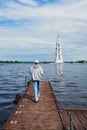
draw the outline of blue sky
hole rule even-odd
[[[28,61],[32,61],[36,59],[40,60],[41,61],[53,61],[55,58],[55,53],[56,39],[58,34],[60,35],[63,57],[64,61],[81,60],[87,60],[87,0],[0,0],[0,60],[13,60]]]

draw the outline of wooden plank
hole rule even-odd
[[[82,110],[84,111],[81,111],[85,118],[87,119],[87,111],[86,110]]]
[[[63,129],[65,130],[69,130],[69,116],[67,112],[68,111],[62,110],[64,111],[60,111],[60,115],[63,126]]]
[[[86,129],[87,127],[87,120],[84,116],[81,111],[76,111],[78,112],[75,112],[79,119],[84,129]]]
[[[78,116],[76,115],[75,110],[71,111],[68,111],[69,115],[72,115],[73,126],[75,129],[76,130],[84,130],[83,126],[82,125],[79,120]]]

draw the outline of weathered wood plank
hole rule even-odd
[[[81,111],[76,111],[78,112],[75,112],[79,119],[84,129],[86,129],[87,127],[87,119],[85,118],[84,117],[84,116]]]
[[[60,111],[60,115],[63,126],[63,129],[65,130],[69,130],[69,116],[67,112],[68,111],[62,110],[64,111]]]
[[[82,110],[84,111],[81,111],[85,118],[87,119],[87,111],[86,110]]]
[[[80,121],[79,120],[78,116],[76,114],[77,111],[73,110],[75,111],[68,111],[68,113],[72,115],[73,126],[75,129],[76,130],[84,130],[84,129]]]

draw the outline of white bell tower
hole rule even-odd
[[[61,47],[61,43],[59,37],[59,35],[57,35],[56,50],[56,54],[55,52],[56,58],[55,59],[55,63],[63,63],[62,51]]]

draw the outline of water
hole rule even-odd
[[[42,79],[44,81],[50,81],[54,92],[56,97],[59,104],[60,109],[86,109],[87,111],[87,64],[71,64],[67,63],[62,65],[50,64],[41,64],[43,68],[44,72],[44,75]],[[25,76],[27,76],[29,80],[30,75],[29,74],[29,70],[32,64],[26,63],[14,64],[4,63],[0,63],[0,130],[8,118],[15,106],[13,102],[17,93],[23,94],[25,89]]]

